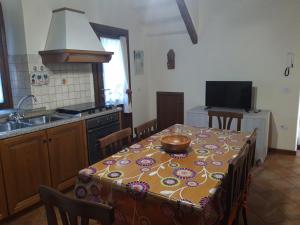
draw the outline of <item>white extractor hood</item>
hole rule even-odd
[[[90,25],[83,11],[66,8],[62,8],[53,11],[52,18],[44,51],[39,52],[42,57],[44,63],[62,63],[66,62],[97,63],[107,62],[110,60],[113,53],[105,51],[99,39]]]

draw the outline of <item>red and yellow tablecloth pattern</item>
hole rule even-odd
[[[103,202],[114,206],[116,213],[116,224],[147,225],[181,224],[196,225],[213,224],[217,223],[224,211],[225,193],[220,184],[226,175],[230,161],[237,156],[251,134],[246,133],[206,128],[199,128],[177,124],[123,150],[108,158],[80,171],[78,182],[75,188],[75,194],[77,198],[97,202]],[[180,154],[169,154],[164,151],[160,143],[160,138],[165,135],[174,134],[174,133],[188,135],[192,141],[187,153]]]

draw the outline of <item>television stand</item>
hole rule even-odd
[[[243,112],[243,110],[243,109],[233,109],[227,108],[215,107],[216,111],[217,110],[223,111],[221,110],[230,111],[228,112],[232,111]],[[204,110],[206,110],[206,111],[210,109],[211,109],[215,108],[211,106],[204,106]],[[251,110],[249,109],[244,109],[245,112],[248,113],[250,113]]]
[[[222,111],[235,112],[243,113],[243,117],[242,122],[241,131],[248,132],[253,132],[254,128],[258,128],[257,139],[257,145],[255,157],[256,161],[259,160],[262,162],[265,160],[267,153],[268,149],[269,135],[270,111],[266,110],[254,111],[248,111],[246,114],[245,109],[231,109],[225,108],[213,107],[213,110],[218,110]],[[208,127],[209,120],[207,108],[206,106],[197,106],[187,111],[186,120],[187,125],[198,127]],[[218,128],[218,123],[215,117],[213,120],[213,127]],[[236,120],[232,120],[232,129],[236,128]]]

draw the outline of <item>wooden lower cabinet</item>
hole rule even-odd
[[[9,212],[11,214],[15,213],[36,203],[39,201],[38,189],[41,184],[47,185],[51,185],[50,169],[48,151],[47,136],[45,130],[7,139],[1,141],[1,155],[4,179]]]
[[[52,186],[58,190],[62,190],[67,188],[73,185],[78,174],[78,171],[82,169],[87,166],[87,156],[85,127],[83,122],[79,122],[70,124],[53,128],[47,130],[49,147],[50,166],[51,170],[52,180]]]
[[[0,141],[0,220],[4,218],[7,214],[11,215],[39,202],[38,188],[42,184],[61,190],[68,188],[75,184],[75,178],[77,177],[78,171],[87,166],[87,148],[85,126],[85,122],[77,122],[63,125],[45,130],[6,139]]]
[[[7,209],[7,205],[6,194],[4,184],[2,169],[1,160],[0,162],[0,220],[5,218],[8,214]]]

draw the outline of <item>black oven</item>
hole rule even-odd
[[[88,145],[88,159],[90,165],[95,163],[103,159],[104,159],[104,155],[100,151],[99,146],[98,139],[108,135],[119,130],[120,130],[119,112],[115,112],[113,113],[109,113],[105,115],[99,116],[86,120],[86,124]],[[88,102],[90,103],[86,103],[80,104],[67,106],[59,108],[55,111],[62,113],[70,114],[78,116],[92,115],[102,111],[106,111],[106,109],[100,109],[92,102]]]
[[[86,120],[87,137],[88,141],[88,153],[89,165],[96,163],[105,158],[101,151],[100,151],[98,139],[108,135],[119,130],[120,130],[120,128],[119,113],[111,113],[113,114],[109,114],[101,116]]]

